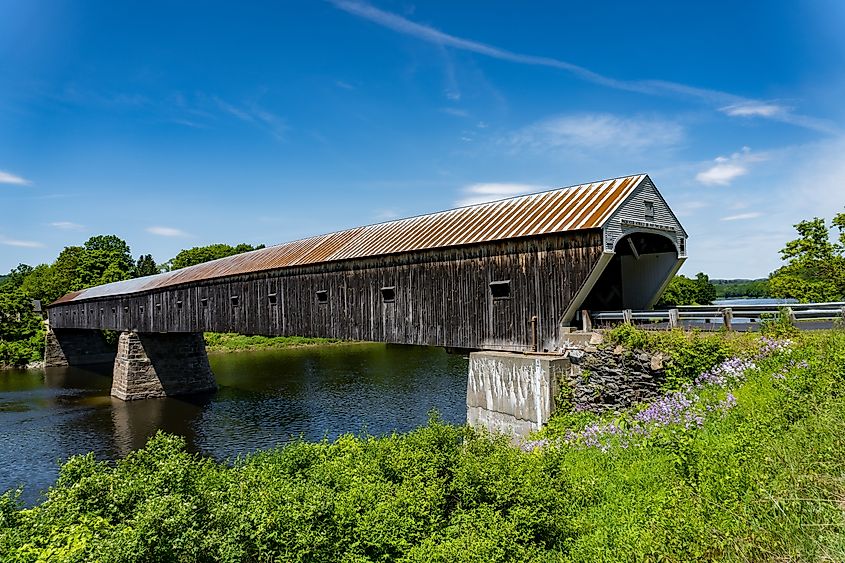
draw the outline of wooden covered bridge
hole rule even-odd
[[[103,285],[68,294],[49,306],[48,364],[79,363],[100,359],[105,352],[89,338],[94,328],[123,331],[115,371],[126,353],[159,355],[159,373],[180,355],[166,343],[176,341],[185,358],[205,357],[199,336],[204,331],[267,335],[291,335],[436,346],[474,350],[555,352],[559,350],[580,309],[650,309],[686,256],[686,233],[649,177],[643,174],[585,184],[316,236],[157,275]],[[114,393],[127,399],[155,394],[134,392],[132,382],[125,381],[126,390]],[[164,388],[163,395],[194,389],[188,383]]]

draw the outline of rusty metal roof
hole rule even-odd
[[[240,274],[297,266],[464,245],[602,227],[610,216],[647,176],[642,174],[580,185],[480,204],[321,235],[224,258],[165,273],[107,284],[68,294],[53,303],[85,300],[147,291],[169,286]]]

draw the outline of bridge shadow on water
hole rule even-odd
[[[34,503],[39,493],[56,479],[58,462],[72,455],[93,451],[99,459],[115,459],[141,447],[158,430],[184,436],[189,449],[221,460],[275,446],[300,437],[309,440],[332,439],[343,433],[366,432],[376,434],[410,430],[426,423],[428,411],[435,409],[449,422],[462,423],[465,419],[467,359],[434,348],[364,343],[210,355],[210,362],[220,388],[217,394],[124,402],[110,397],[111,365],[0,372],[0,439],[4,445],[0,458],[0,491],[23,484],[25,501]]]

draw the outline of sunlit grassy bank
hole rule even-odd
[[[211,352],[233,352],[263,350],[280,348],[319,345],[336,344],[342,342],[337,339],[297,337],[283,337],[251,336],[232,333],[204,333],[207,350]]]
[[[51,561],[644,561],[737,560],[843,561],[845,552],[845,332],[833,331],[765,341],[752,337],[651,336],[633,332],[613,336],[645,346],[673,346],[671,391],[664,400],[626,412],[599,416],[580,413],[563,415],[523,450],[467,428],[432,422],[414,432],[378,438],[346,436],[334,442],[298,443],[224,464],[190,455],[179,438],[159,435],[143,449],[114,464],[95,461],[91,455],[73,458],[63,466],[59,480],[39,506],[21,509],[12,493],[0,499],[0,560]]]

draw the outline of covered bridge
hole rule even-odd
[[[581,309],[650,309],[686,256],[686,233],[649,177],[642,174],[574,186],[341,231],[290,242],[162,274],[103,285],[68,294],[50,305],[48,313],[52,331],[67,329],[106,329],[144,333],[196,333],[207,331],[268,335],[292,335],[490,350],[521,351],[532,349],[554,351]]]

